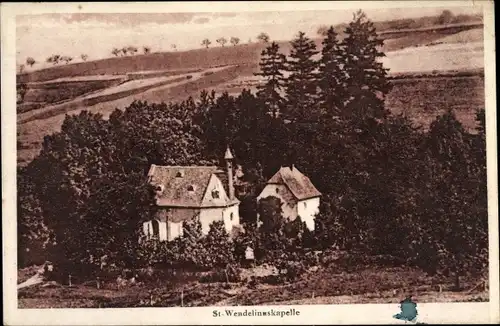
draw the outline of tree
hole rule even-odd
[[[225,228],[224,221],[215,221],[210,225],[208,234],[202,240],[202,246],[207,249],[208,253],[205,258],[205,267],[209,268],[218,267],[225,267],[229,264],[233,263],[235,259],[234,257],[233,248],[227,232]]]
[[[120,54],[121,50],[117,48],[113,48],[111,52],[114,56],[118,56]]]
[[[67,64],[73,60],[73,58],[69,56],[62,56],[60,59],[60,60],[65,62]]]
[[[325,38],[322,43],[323,47],[321,51],[321,58],[319,62],[319,80],[318,85],[320,89],[320,93],[319,97],[320,105],[324,112],[330,117],[337,115],[341,112],[346,98],[344,83],[345,78],[343,69],[344,63],[344,52],[337,39],[337,34],[332,26],[325,32]]]
[[[126,49],[128,54],[134,55],[138,52],[138,48],[134,46],[128,46]]]
[[[120,51],[121,51],[122,55],[125,56],[128,54],[128,49],[127,47],[123,47]]]
[[[81,54],[81,56],[80,56],[83,61],[87,61],[88,57],[88,55],[86,54]]]
[[[306,34],[300,31],[298,35],[291,43],[291,49],[289,58],[287,61],[287,69],[290,74],[286,82],[287,110],[288,117],[294,120],[303,121],[314,118],[316,114],[317,92],[317,78],[316,73],[317,63],[312,57],[317,54],[315,43],[304,35]]]
[[[414,255],[419,259],[418,263],[426,270],[430,272],[440,271],[446,275],[453,276],[456,288],[460,288],[460,277],[469,273],[481,273],[487,269],[488,253],[488,224],[486,194],[486,175],[482,173],[485,161],[481,159],[477,160],[471,147],[474,145],[473,140],[456,118],[452,111],[448,111],[432,123],[426,141],[425,161],[426,165],[426,174],[421,175],[427,182],[427,190],[422,194],[416,221],[420,227],[412,234],[414,245],[421,251],[421,255]],[[427,260],[424,255],[432,259]]]
[[[219,38],[215,41],[218,43],[219,43],[223,48],[226,43],[227,43],[227,39],[223,37]]]
[[[211,43],[209,39],[204,39],[201,44],[203,46],[205,46],[205,48],[208,48]]]
[[[171,44],[171,48],[175,51],[177,51],[177,45],[175,44]]]
[[[260,83],[257,87],[257,96],[263,100],[270,110],[271,115],[276,118],[278,116],[284,105],[284,100],[281,95],[281,94],[285,81],[282,71],[286,69],[286,56],[280,53],[278,43],[274,42],[261,52],[261,60],[259,64],[260,68],[260,72],[254,74],[264,78],[265,82],[262,86]]]
[[[49,57],[46,60],[47,63],[54,63],[52,64],[57,65],[60,61],[63,58],[59,55],[53,55]]]
[[[232,46],[237,46],[235,45],[239,44],[240,40],[238,37],[231,37],[230,39],[230,43],[234,45]]]
[[[149,54],[151,52],[151,48],[148,46],[143,46],[143,53],[145,54]]]
[[[368,20],[364,12],[360,10],[354,14],[353,19],[348,25],[345,31],[346,36],[341,44],[345,50],[345,63],[343,68],[346,78],[346,88],[348,99],[343,114],[344,118],[348,119],[383,118],[387,116],[388,111],[384,106],[384,101],[385,95],[390,91],[391,86],[387,79],[387,70],[378,59],[386,55],[378,49],[383,45],[383,40],[379,38],[372,22]]]
[[[319,99],[321,108],[330,118],[336,115],[339,115],[342,110],[346,97],[344,85],[345,78],[343,69],[344,63],[344,52],[337,39],[337,34],[332,26],[323,34],[325,37],[322,43],[323,47],[321,51],[321,58],[319,62],[319,78],[318,85],[320,90]]]
[[[263,233],[269,234],[277,232],[282,225],[283,217],[282,207],[283,203],[279,198],[272,196],[271,196],[260,199],[258,205],[259,223],[261,223],[261,229]]]
[[[25,65],[24,64],[20,64],[22,65],[19,65],[19,73],[23,74],[21,73],[23,73],[25,69]]]
[[[17,103],[22,103],[24,100],[24,98],[28,89],[27,85],[24,83],[20,83],[19,85],[18,83],[16,90],[17,88]],[[22,71],[21,72],[22,74]]]
[[[437,17],[437,24],[442,25],[449,24],[453,22],[454,17],[453,13],[449,10],[443,10],[441,14]]]
[[[26,64],[31,67],[35,64],[36,64],[36,62],[34,58],[30,57],[29,56],[26,60]]]
[[[262,32],[257,36],[257,40],[260,42],[264,43],[268,43],[270,40],[270,36],[266,33]]]

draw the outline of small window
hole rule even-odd
[[[234,215],[232,211],[230,214],[230,220],[233,221]]]
[[[279,188],[276,188],[275,191],[278,195],[279,192]]]
[[[194,190],[194,186],[193,185],[189,185],[187,189],[188,191],[193,192]]]
[[[304,208],[307,208],[307,202],[304,202]]]
[[[182,171],[178,171],[176,174],[176,177],[179,178],[185,177],[184,176],[184,171],[180,170]]]
[[[163,185],[157,185],[155,189],[157,192],[162,192],[164,190]]]
[[[214,199],[218,199],[220,198],[219,191],[217,190],[213,190],[212,192],[212,196]]]

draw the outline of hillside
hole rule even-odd
[[[19,75],[18,82],[28,85],[24,101],[17,106],[18,133],[18,162],[25,165],[37,154],[44,136],[58,130],[66,114],[75,114],[84,109],[101,113],[106,117],[116,108],[124,108],[136,99],[152,102],[182,101],[190,96],[196,98],[203,89],[238,94],[244,88],[254,90],[260,80],[253,75],[259,68],[260,54],[267,44],[253,43],[235,46],[217,47],[187,51],[158,53],[114,58],[56,66]],[[389,69],[392,76],[397,78],[393,80],[394,87],[387,99],[388,108],[395,113],[406,112],[417,124],[425,126],[440,112],[446,108],[456,109],[458,117],[467,128],[474,128],[473,111],[484,106],[483,49],[483,30],[476,24],[429,27],[381,33],[386,39],[383,49],[386,53],[383,63]],[[281,41],[280,50],[287,55],[290,49],[289,41]],[[321,50],[321,39],[315,39],[317,46]],[[464,71],[473,69],[470,73],[464,75]],[[444,70],[452,72],[443,75]]]
[[[132,72],[144,71],[218,67],[219,66],[258,63],[260,58],[260,54],[267,44],[252,43],[235,46],[216,47],[186,51],[155,53],[151,54],[121,57],[115,57],[99,60],[56,66],[40,70],[18,74],[17,78],[19,83],[38,82],[73,76],[106,75],[120,75]],[[426,45],[446,36],[473,29],[477,30],[482,28],[482,24],[467,24],[458,26],[446,26],[421,29],[409,29],[397,31],[386,31],[381,35],[386,41],[381,51],[387,52],[405,48]],[[283,53],[288,54],[290,47],[289,41],[277,41]],[[314,38],[317,48],[321,48],[322,38]]]

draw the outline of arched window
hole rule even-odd
[[[193,185],[189,185],[187,189],[188,191],[193,192],[194,190],[194,186]]]
[[[230,220],[233,221],[234,215],[232,211],[230,214]]]
[[[159,238],[159,222],[155,219],[150,223],[152,223],[153,235],[155,237]]]
[[[278,186],[275,190],[277,194],[279,193],[279,189]]]

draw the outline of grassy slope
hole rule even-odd
[[[475,292],[467,293],[476,286],[477,280],[462,279],[464,292],[450,292],[452,284],[446,278],[426,276],[420,269],[405,267],[370,267],[348,272],[325,267],[313,272],[304,273],[298,280],[288,284],[273,285],[259,284],[256,289],[249,288],[244,284],[231,283],[231,289],[223,290],[223,284],[203,284],[198,282],[199,275],[195,274],[185,279],[159,283],[153,282],[117,288],[116,283],[107,283],[102,289],[97,290],[94,283],[90,283],[86,286],[80,285],[74,288],[63,287],[49,288],[34,287],[20,290],[18,294],[20,307],[24,308],[105,307],[127,307],[140,306],[141,300],[148,300],[151,292],[157,306],[179,306],[181,290],[184,295],[183,301],[185,306],[223,305],[227,306],[244,305],[293,304],[360,303],[397,303],[410,292],[418,302],[459,302],[477,300],[487,301],[487,293],[478,288]],[[444,292],[439,292],[439,284]]]

